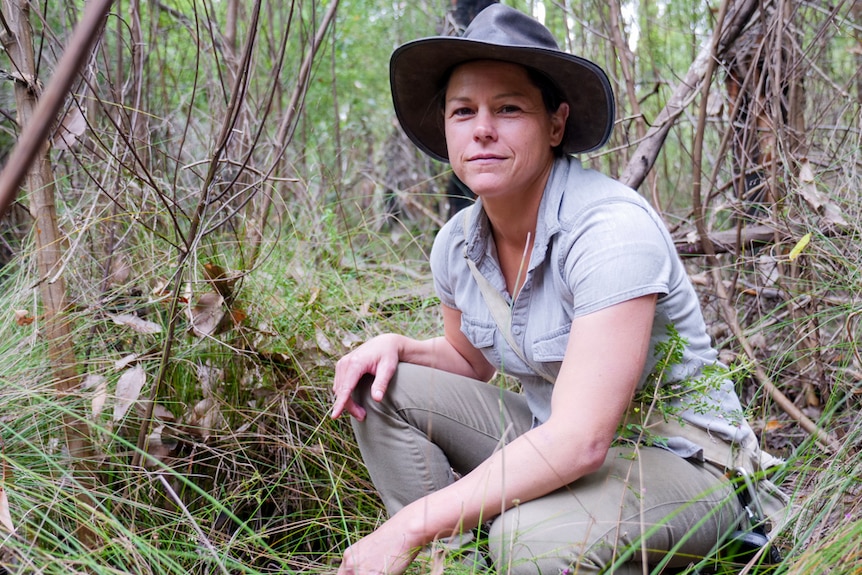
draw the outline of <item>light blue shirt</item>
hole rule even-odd
[[[651,337],[651,349],[638,386],[643,386],[657,365],[656,345],[668,339],[668,324],[672,325],[687,343],[681,359],[663,378],[664,382],[679,387],[700,376],[704,366],[716,364],[717,355],[708,336],[698,300],[666,227],[651,206],[635,191],[595,171],[583,168],[578,160],[567,156],[556,160],[539,208],[535,240],[524,284],[513,303],[499,265],[488,219],[479,200],[466,218],[457,214],[439,232],[431,252],[431,266],[437,293],[443,304],[461,311],[461,331],[497,370],[519,379],[537,425],[550,417],[553,384],[518,357],[501,334],[464,259],[466,254],[512,307],[512,335],[530,364],[554,380],[566,351],[572,320],[634,298],[650,294],[658,295]],[[740,441],[753,433],[741,417],[741,406],[730,381],[725,381],[706,398],[707,410],[701,398],[697,408],[683,411],[681,417],[730,441]],[[680,446],[679,453],[687,457],[685,446]],[[607,354],[612,357],[616,350],[608,349]]]

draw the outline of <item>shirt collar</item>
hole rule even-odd
[[[538,212],[537,229],[531,261],[531,268],[537,265],[543,260],[552,237],[560,231],[559,212],[565,190],[571,164],[579,161],[569,156],[564,156],[555,160],[544,191]],[[467,257],[478,263],[488,250],[488,240],[490,236],[490,225],[480,198],[465,216],[467,245],[466,249]]]

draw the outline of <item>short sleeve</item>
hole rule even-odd
[[[451,262],[453,254],[453,233],[462,233],[461,226],[455,223],[457,218],[452,218],[439,231],[432,245],[430,256],[430,264],[435,290],[441,302],[448,307],[456,308],[454,293],[455,289],[451,273],[452,269]]]
[[[561,273],[573,296],[573,317],[583,316],[627,300],[650,294],[664,295],[669,293],[672,270],[672,243],[662,224],[643,206],[630,200],[616,198],[590,207],[582,213],[568,238],[568,249],[563,250],[565,257],[561,264]]]

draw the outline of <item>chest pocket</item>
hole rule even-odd
[[[533,345],[533,357],[534,361],[544,363],[557,364],[555,371],[559,371],[559,364],[563,361],[568,343],[571,326],[566,325],[544,334],[536,339]]]
[[[495,348],[495,338],[498,329],[496,323],[490,322],[482,321],[475,317],[462,313],[461,320],[461,330],[470,343],[485,356],[492,365],[499,367],[500,362],[498,353]]]
[[[461,330],[473,346],[479,349],[494,346],[495,333],[497,329],[496,324],[489,322],[484,322],[462,313],[461,320]]]

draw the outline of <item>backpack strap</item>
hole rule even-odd
[[[462,226],[465,243],[463,253],[466,262],[479,288],[485,302],[494,320],[509,346],[523,362],[544,379],[553,384],[556,380],[527,359],[522,349],[515,341],[511,331],[511,308],[502,295],[487,279],[478,269],[475,263],[467,254],[467,227],[469,220],[468,216],[474,208],[463,209]]]

